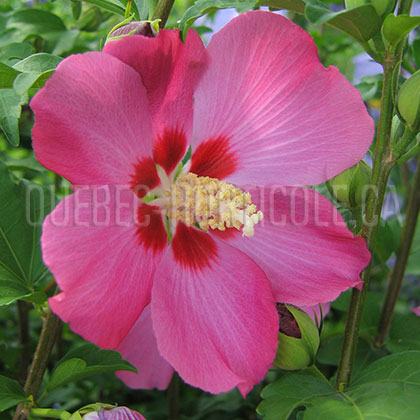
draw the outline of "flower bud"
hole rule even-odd
[[[295,307],[278,303],[277,308],[279,315],[279,331],[278,335],[279,343],[277,349],[276,356],[273,365],[281,369],[288,370],[295,370],[302,369],[314,363],[319,345],[319,332],[313,320],[309,317],[307,313]]]
[[[117,407],[110,410],[106,410],[102,407],[97,411],[88,413],[83,416],[83,420],[145,420],[145,418],[139,413],[126,407]]]
[[[157,36],[158,32],[151,22],[145,21],[135,21],[123,25],[117,28],[110,33],[109,38],[113,38],[118,37],[118,38],[125,35],[141,35],[152,38]]]
[[[371,176],[371,168],[364,161],[360,161],[359,163],[343,172],[327,182],[327,186],[331,194],[341,203],[347,204],[349,208],[356,208],[363,204],[365,200],[367,191],[365,187],[369,185]]]
[[[419,70],[403,83],[398,94],[397,106],[398,112],[403,121],[412,129],[416,131],[420,128],[420,70]]]

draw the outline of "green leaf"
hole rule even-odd
[[[20,117],[21,111],[21,97],[12,89],[0,89],[0,129],[2,130],[10,144],[17,146],[20,140],[19,135],[18,121]]]
[[[57,56],[45,53],[41,53],[32,55],[17,63],[13,66],[15,70],[22,72],[15,79],[13,86],[17,94],[21,95],[28,91],[30,88],[34,88],[38,89],[42,87],[51,75],[62,58]]]
[[[261,0],[259,4],[268,6],[274,9],[284,9],[299,13],[304,14],[309,21],[314,24],[321,24],[326,23],[340,30],[360,42],[366,41],[372,38],[381,28],[382,20],[377,13],[375,8],[371,4],[366,4],[355,8],[343,10],[339,12],[335,12],[326,5],[321,0]]]
[[[412,54],[417,68],[419,68],[420,66],[420,38],[415,38],[417,39],[414,39],[411,45]]]
[[[23,300],[35,303],[40,304],[44,303],[47,299],[46,293],[40,292],[28,292],[29,288],[18,281],[8,280],[4,280],[0,279],[0,289],[1,293],[0,300],[0,306],[7,305],[17,300]]]
[[[34,171],[39,173],[46,172],[45,168],[41,166],[34,156],[35,155],[31,155],[26,158],[18,159],[9,158],[5,163],[8,169],[13,170],[27,170]]]
[[[54,371],[47,385],[47,390],[51,391],[68,383],[76,381],[98,374],[123,370],[137,372],[136,368],[132,366],[129,362],[123,360],[118,352],[110,350],[103,350],[92,344],[88,343],[67,353]]]
[[[10,378],[4,376],[0,376],[0,412],[12,407],[26,400],[26,397],[23,389],[17,381]]]
[[[18,74],[19,76],[19,71],[16,70],[12,68],[1,62],[0,63],[0,89],[9,88],[13,87],[13,82],[15,79]]]
[[[62,20],[56,15],[47,11],[33,8],[26,8],[15,11],[11,14],[7,22],[7,28],[16,27],[27,35],[33,34],[37,35],[50,32],[66,31],[66,28]]]
[[[271,384],[264,388],[261,395],[263,400],[257,408],[257,412],[263,415],[265,420],[287,420],[294,410],[299,407],[304,406],[317,396],[328,395],[334,395],[334,390],[330,383],[324,381],[319,378],[314,376],[309,373],[307,369],[300,372],[286,374],[279,380]]]
[[[351,387],[344,393],[336,392],[329,382],[317,376],[312,376],[314,372],[308,369],[297,373],[288,373],[279,380],[267,386],[262,393],[264,400],[258,407],[257,411],[262,414],[266,420],[287,420],[296,409],[305,408],[303,420],[332,419],[336,420],[365,419],[379,420],[392,419],[417,420],[420,407],[420,400],[418,396],[420,392],[420,352],[414,351],[394,354],[375,361],[365,369],[354,379]]]
[[[382,87],[382,82],[383,82],[381,73],[380,75],[368,76],[363,76],[360,83],[356,87],[360,92],[364,101],[368,101],[375,98],[379,98]]]
[[[181,31],[185,37],[187,31],[191,26],[196,19],[201,16],[205,14],[219,9],[230,8],[239,8],[243,11],[251,9],[255,7],[257,2],[256,0],[197,0],[194,4],[187,9],[184,15],[181,20],[180,27]]]
[[[352,388],[372,382],[383,381],[391,381],[395,380],[403,382],[409,381],[413,384],[420,386],[420,351],[409,351],[385,357],[373,363],[360,375],[354,378]]]
[[[383,35],[386,40],[394,47],[412,30],[420,25],[420,16],[414,16],[402,15],[394,16],[393,14],[389,14],[385,19],[382,30]]]
[[[34,88],[38,89],[44,86],[49,77],[53,74],[54,70],[50,70],[41,74],[31,73],[22,73],[16,78],[13,86],[17,94],[22,95],[30,89]]]
[[[0,48],[0,61],[12,67],[16,62],[21,60],[34,53],[35,51],[31,44],[14,42],[6,45]]]
[[[64,31],[51,34],[51,36],[45,37],[55,44],[55,45],[51,52],[56,55],[60,55],[72,49],[74,45],[76,39],[80,32],[76,29],[72,29]]]
[[[14,65],[13,68],[21,72],[39,73],[40,74],[48,70],[55,69],[58,64],[63,58],[50,54],[44,53],[37,53],[39,54],[34,54],[22,60]]]
[[[272,9],[284,9],[289,10],[296,13],[304,14],[304,10],[306,5],[306,1],[302,0],[263,0],[259,2],[260,5],[264,5],[268,6]]]
[[[353,367],[353,375],[357,375],[367,367],[372,362],[388,354],[384,349],[380,349],[372,348],[369,342],[362,338],[360,338],[358,344]],[[343,336],[334,336],[322,341],[317,357],[317,361],[325,365],[337,366],[342,348]]]
[[[58,55],[70,50],[73,46],[79,31],[75,29],[67,30],[62,20],[54,14],[47,11],[32,8],[17,10],[11,14],[7,23],[7,28],[15,28],[23,41],[29,37],[41,37],[46,41],[43,49],[52,53]]]
[[[375,251],[377,256],[384,265],[392,254],[397,252],[399,243],[399,238],[395,234],[393,227],[388,221],[382,220],[380,224],[379,224],[377,245]]]
[[[82,10],[82,4],[81,0],[71,0],[71,7],[73,18],[77,21],[79,18],[81,14]]]
[[[105,0],[85,0],[86,3],[94,4],[95,5],[102,8],[102,9],[107,10],[115,14],[117,14],[123,16],[125,15],[125,9],[117,4],[111,1]]]
[[[381,302],[383,301],[383,297],[377,293],[373,292],[367,295],[366,300],[365,309],[363,313],[361,324],[361,330],[375,332],[378,324],[381,310]],[[331,306],[335,309],[344,312],[348,311],[351,294],[351,290],[348,290],[340,295],[338,299],[331,303]]]
[[[416,350],[420,351],[420,317],[412,313],[408,314],[403,314],[395,313],[393,317],[389,337],[386,343],[386,347],[390,352],[394,353],[411,350]]]
[[[382,20],[377,13],[375,8],[369,4],[363,5],[355,8],[344,10],[339,12],[335,12],[324,4],[319,0],[307,0],[307,5],[305,9],[305,16],[311,23],[316,24],[326,23],[346,33],[358,41],[363,42],[372,38],[380,29],[382,24]]]
[[[46,299],[43,294],[35,293],[34,284],[46,274],[47,270],[42,261],[40,246],[41,223],[45,216],[55,206],[55,199],[49,190],[38,184],[31,183],[22,179],[18,185],[13,182],[5,165],[0,162],[0,297],[0,304],[5,305],[19,299],[41,302]]]
[[[150,17],[151,6],[150,1],[152,0],[134,0],[134,5],[135,3],[138,12],[138,16],[139,20],[148,20],[151,16]]]

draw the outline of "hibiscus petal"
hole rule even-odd
[[[149,301],[153,274],[163,252],[152,247],[146,250],[139,240],[135,223],[136,217],[135,195],[129,190],[111,190],[108,186],[98,188],[84,188],[63,200],[45,220],[41,241],[44,261],[53,274],[62,292],[49,300],[52,310],[66,322],[70,323],[72,330],[103,348],[116,348],[127,334]]]
[[[38,160],[47,168],[65,177],[73,183],[86,185],[125,184],[129,182],[135,160],[152,154],[151,120],[148,110],[145,89],[137,72],[114,57],[97,52],[91,52],[81,55],[74,55],[61,62],[47,84],[31,101],[31,106],[35,113],[35,125],[33,130],[34,148]]]
[[[270,12],[254,11],[240,15],[213,36],[207,48],[210,59],[208,69],[199,82],[194,97],[194,113],[193,148],[197,148],[201,142],[229,139],[229,151],[237,170],[227,178],[230,182],[244,184],[252,179],[254,183],[272,184],[273,180],[283,185],[312,185],[323,182],[355,164],[365,155],[373,138],[374,124],[366,110],[359,92],[333,67],[325,69],[319,61],[313,40],[305,31],[282,16]],[[212,156],[216,154],[206,151]]]
[[[264,212],[264,220],[256,226],[254,237],[244,238],[240,235],[232,235],[227,239],[229,243],[251,256],[265,272],[272,284],[274,294],[277,302],[288,303],[298,306],[310,306],[335,300],[341,292],[351,287],[361,286],[360,273],[369,263],[370,257],[365,241],[362,237],[355,237],[347,228],[341,216],[329,200],[314,190],[295,187],[277,187],[251,193],[254,202]],[[261,195],[262,203],[258,203]]]
[[[152,320],[160,354],[172,365],[187,383],[213,393],[225,392],[237,386],[244,396],[254,385],[263,379],[274,357],[277,344],[278,318],[270,285],[263,271],[246,255],[216,238],[179,223],[169,252],[165,255],[155,275],[152,293]],[[193,237],[194,244],[199,241],[197,234],[202,236],[204,244],[208,244],[208,237],[213,242],[211,259],[201,266],[195,263],[191,267],[178,255],[185,255],[183,251],[172,252],[172,248],[188,247],[188,234],[195,230]],[[177,242],[177,236],[182,231],[183,240]]]
[[[133,68],[139,73],[146,88],[151,112],[155,125],[156,130],[160,135],[165,128],[171,130],[175,129],[182,130],[189,138],[192,126],[193,92],[206,65],[206,56],[204,46],[198,34],[194,31],[189,31],[184,44],[180,40],[179,30],[161,30],[156,38],[150,38],[142,36],[129,36],[120,40],[108,42],[103,51],[116,57]]]
[[[160,355],[157,348],[156,340],[152,326],[150,304],[144,310],[130,331],[121,343],[116,349],[122,354],[123,358],[127,360],[137,368],[138,373],[123,371],[118,372],[117,376],[124,381],[127,386],[137,389],[149,389],[158,388],[160,391],[166,389],[171,379],[173,373],[173,369],[169,363]]]

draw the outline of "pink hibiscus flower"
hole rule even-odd
[[[63,200],[44,222],[42,240],[43,256],[62,292],[50,300],[51,308],[79,334],[103,348],[116,349],[139,369],[139,374],[123,372],[118,375],[131,387],[165,389],[175,369],[187,383],[216,394],[238,387],[243,396],[264,377],[274,357],[277,344],[278,318],[275,301],[305,306],[334,300],[344,289],[360,285],[360,272],[370,260],[364,240],[353,236],[332,204],[313,190],[289,186],[321,183],[358,162],[369,148],[374,128],[359,94],[334,67],[326,69],[320,64],[314,43],[307,33],[280,15],[257,11],[239,15],[214,36],[206,49],[196,32],[190,30],[184,44],[180,42],[178,30],[162,30],[156,38],[132,36],[108,43],[103,51],[71,56],[64,60],[30,105],[35,112],[34,147],[37,158],[46,167],[68,179],[75,187],[75,193]]]

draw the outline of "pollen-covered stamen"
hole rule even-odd
[[[176,183],[171,184],[167,205],[163,209],[169,219],[183,222],[188,226],[198,225],[202,230],[217,229],[223,231],[230,228],[242,229],[243,236],[251,237],[254,233],[254,226],[263,219],[263,215],[252,202],[250,194],[241,190],[233,185],[215,178],[205,177],[200,177],[193,173],[181,173],[177,179]]]

